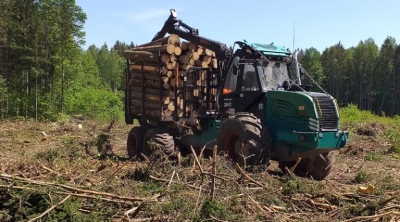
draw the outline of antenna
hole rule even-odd
[[[293,34],[293,46],[292,50],[294,53],[295,41],[295,22],[294,20]]]

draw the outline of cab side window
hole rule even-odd
[[[258,91],[260,90],[258,81],[254,66],[249,64],[246,64],[244,67],[243,78],[242,91]]]
[[[225,81],[223,90],[223,94],[227,94],[236,91],[237,81],[238,74],[234,72],[238,69],[233,68],[236,66],[237,68],[237,63],[239,59],[239,57],[235,57],[235,60],[233,61],[232,65],[229,70]]]

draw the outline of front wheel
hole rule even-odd
[[[335,151],[331,151],[325,153],[319,154],[311,157],[307,157],[301,160],[299,164],[295,167],[294,173],[299,176],[309,176],[318,181],[325,179],[330,173],[332,169],[332,166],[336,158]],[[285,173],[285,167],[289,168],[289,169],[295,165],[296,161],[283,161],[279,163],[279,168]]]
[[[271,144],[271,138],[268,132],[264,130],[259,119],[250,113],[237,113],[231,116],[223,122],[217,136],[218,153],[223,152],[227,154],[228,158],[242,166],[247,165],[252,165],[266,163],[269,159],[269,155]]]

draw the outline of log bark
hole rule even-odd
[[[212,57],[207,55],[203,55],[201,58],[202,62],[204,62],[208,64],[212,61]]]
[[[166,63],[170,62],[170,55],[166,54],[163,54],[161,57],[161,59],[162,63]]]
[[[146,80],[146,78],[143,85],[142,79],[132,78],[131,77],[130,84],[132,86],[147,87],[155,89],[160,88],[161,84],[160,81],[150,80]]]
[[[145,80],[151,80],[160,81],[160,76],[159,74],[149,73],[145,72],[144,74],[143,72],[143,78],[144,76]],[[138,72],[131,72],[130,74],[131,78],[135,78],[141,80],[142,76],[142,73]]]
[[[197,47],[198,48],[196,44],[194,43],[189,43],[187,48],[189,48],[187,49],[191,52],[193,52],[197,51]]]
[[[158,85],[158,88],[153,89],[151,88],[146,87],[145,90],[146,93],[158,95],[160,94],[160,90]],[[139,86],[131,86],[131,91],[138,92],[138,93],[142,93],[142,91],[143,87]],[[166,96],[170,94],[168,90],[161,90],[161,95]]]
[[[132,49],[134,49],[140,47],[151,46],[160,45],[160,46],[168,43],[168,38],[170,37],[163,37],[163,38],[155,40],[155,41],[150,42],[139,45],[136,47]]]
[[[145,101],[144,107],[152,109],[156,109],[161,110],[161,107],[164,105],[160,102],[157,102]],[[142,101],[137,99],[133,99],[132,97],[131,102],[131,104],[139,105],[140,106],[142,105]]]
[[[188,47],[188,43],[186,42],[181,42],[180,45],[180,47],[182,51],[186,51]]]
[[[159,73],[160,69],[156,66],[145,65],[144,67],[143,65],[143,70],[147,72],[154,73]],[[142,70],[142,66],[140,65],[130,65],[130,68],[131,70],[141,72]]]
[[[157,118],[161,116],[161,112],[160,109],[155,109],[147,108],[145,109],[146,113],[146,116],[150,117]],[[132,106],[130,109],[132,114],[143,114],[141,113],[142,111],[142,107],[136,106]]]
[[[190,59],[190,55],[185,54],[178,57],[180,58],[178,60],[180,64],[188,64],[191,58]]]
[[[144,97],[145,100],[147,101],[159,103],[160,101],[160,95],[154,94],[150,94],[146,93]],[[140,102],[138,103],[141,104],[143,94],[140,92],[131,91],[131,98]]]
[[[129,59],[133,62],[139,62],[154,63],[158,63],[158,62],[160,59],[158,54],[156,53],[151,52],[147,51],[139,51],[125,50],[122,54],[124,58]]]

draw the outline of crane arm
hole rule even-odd
[[[203,37],[199,35],[198,30],[191,27],[181,21],[177,19],[177,15],[174,9],[171,9],[171,14],[164,24],[162,28],[155,36],[152,40],[153,41],[163,38],[167,33],[172,34],[177,34],[181,38],[194,43],[201,46],[209,49],[215,52],[217,58],[223,60],[227,61],[232,55],[232,51],[223,43]]]

